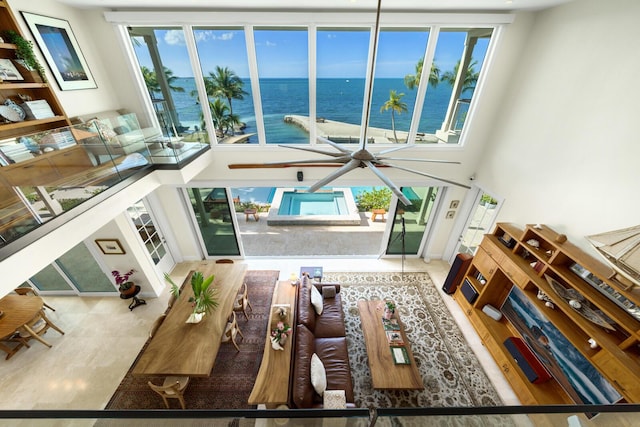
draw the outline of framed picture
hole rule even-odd
[[[20,81],[25,79],[23,77],[15,67],[10,59],[1,58],[0,61],[0,79],[4,81]]]
[[[96,84],[69,24],[66,20],[59,19],[25,12],[21,13],[38,45],[61,90],[70,90],[96,88]]]
[[[118,239],[96,239],[95,241],[96,243],[104,254],[125,254],[125,251],[122,246]]]

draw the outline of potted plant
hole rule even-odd
[[[27,40],[14,30],[8,30],[2,33],[5,41],[16,45],[16,58],[20,61],[17,63],[28,71],[37,73],[31,75],[34,80],[39,78],[39,81],[46,82],[46,76],[45,71],[35,55],[33,48],[33,42]]]
[[[205,314],[210,312],[216,308],[219,303],[216,295],[216,288],[210,287],[215,277],[213,274],[205,279],[201,272],[195,271],[191,278],[191,284],[193,295],[188,300],[192,305],[193,309],[192,313],[187,321],[189,323],[196,323],[200,322]],[[171,286],[171,294],[177,298],[180,294],[180,289],[172,280],[168,273],[164,273],[164,278]]]
[[[386,187],[379,189],[374,188],[369,191],[364,191],[356,196],[356,201],[359,211],[363,212],[370,211],[375,215],[371,218],[374,220],[376,215],[381,215],[385,214],[391,202],[392,197],[392,193],[390,189]]]
[[[283,350],[283,346],[284,346],[288,337],[292,333],[292,329],[289,324],[279,321],[276,326],[271,332],[272,349],[277,350]]]
[[[125,296],[133,295],[136,289],[134,283],[128,279],[135,273],[135,269],[131,269],[125,273],[121,273],[116,270],[112,271],[112,275],[114,276],[116,284],[119,286],[119,292]]]
[[[391,318],[395,312],[396,305],[392,302],[390,301],[386,301],[384,305],[384,318],[387,319],[391,319]]]

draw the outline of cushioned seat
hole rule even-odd
[[[100,156],[118,157],[146,150],[146,143],[162,139],[162,129],[153,127],[141,128],[135,114],[120,110],[109,110],[75,117],[70,120],[75,124],[86,124],[89,132],[99,131],[100,136],[86,138],[79,140],[80,144],[84,145],[87,151],[94,155],[97,163],[101,162]]]
[[[324,366],[326,381],[326,390],[344,390],[347,407],[355,407],[352,381],[341,297],[339,293],[341,287],[337,284],[324,284],[312,285],[308,278],[303,277],[298,293],[297,310],[297,323],[294,329],[294,351],[293,372],[290,388],[291,407],[298,408],[323,408],[323,398],[314,387],[311,376],[312,356],[316,354]],[[311,286],[324,287],[333,287],[330,292],[323,292],[326,296],[322,301],[322,312],[319,316],[312,305]]]

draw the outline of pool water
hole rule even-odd
[[[349,188],[335,188],[331,191],[321,190],[311,193],[293,188],[278,188],[275,193],[267,219],[267,225],[360,225],[361,218],[351,192]]]
[[[239,198],[241,202],[268,203],[272,203],[277,189],[273,187],[243,187],[241,188],[232,188],[231,193],[234,198]],[[349,187],[354,198],[364,191],[369,191],[372,189],[378,189],[385,188],[380,186],[368,187],[359,187]],[[304,190],[308,187],[300,187],[296,190]]]
[[[282,200],[280,204],[279,215],[340,215],[348,213],[344,192],[339,191],[324,193],[304,193],[293,191],[288,191],[283,193]]]

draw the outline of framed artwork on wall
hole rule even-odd
[[[68,21],[60,19],[25,12],[21,13],[56,80],[61,90],[89,89],[98,87],[95,82]]]
[[[104,254],[125,254],[125,251],[118,239],[96,239],[95,241],[98,246]]]

